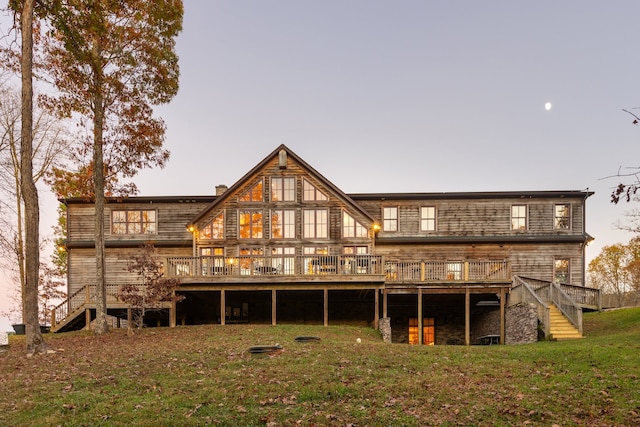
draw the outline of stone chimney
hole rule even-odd
[[[226,192],[228,188],[226,185],[217,185],[215,188],[215,194],[216,196],[220,196]]]

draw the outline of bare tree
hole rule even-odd
[[[19,92],[10,88],[0,88],[0,148],[0,196],[0,219],[3,225],[0,229],[0,250],[4,256],[3,268],[15,274],[16,279],[19,283],[20,295],[24,293],[26,284],[25,247],[25,211],[21,188],[21,102]],[[36,114],[32,132],[33,144],[32,154],[33,180],[37,184],[55,166],[62,162],[68,149],[68,145],[62,128],[57,120],[43,110],[39,110]],[[45,241],[40,241],[40,247],[44,245]]]

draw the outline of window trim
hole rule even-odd
[[[437,206],[420,206],[420,232],[437,232]],[[433,218],[425,217],[422,212],[427,209],[433,209]],[[433,229],[423,227],[423,224],[433,222]]]
[[[111,235],[118,236],[132,236],[136,235],[140,236],[147,235],[158,235],[158,209],[113,209],[110,213],[110,227]],[[140,222],[129,221],[129,213],[136,212],[140,215]],[[125,218],[125,222],[115,222],[114,216],[118,213],[124,213]],[[129,232],[129,228],[130,224],[139,224],[141,232]],[[153,221],[143,221],[146,212],[153,212]],[[120,225],[124,225],[124,232],[122,233],[116,232],[115,227],[116,224]],[[153,230],[150,232],[145,232],[144,224],[153,224]]]
[[[275,203],[292,202],[296,202],[296,191],[297,181],[295,177],[289,176],[275,176],[270,178],[270,200]],[[293,181],[293,187],[289,190],[284,183],[289,181]],[[278,181],[280,182],[280,187],[276,193],[274,190],[275,187],[274,182]],[[289,193],[291,197],[289,200],[285,196]],[[277,198],[273,196],[277,194]]]
[[[386,232],[399,232],[399,206],[382,206],[382,221],[383,225],[382,230]],[[395,218],[387,218],[386,214],[387,210],[391,210],[391,209],[395,210]],[[387,228],[387,224],[391,225],[392,224],[396,224],[394,229]]]
[[[554,203],[553,210],[553,230],[572,230],[572,207],[570,203]],[[565,218],[565,216],[557,216],[557,208],[562,206],[563,207],[567,207],[567,214]],[[566,218],[567,226],[563,227],[558,226],[559,222],[558,219],[564,219]]]
[[[510,230],[518,232],[527,231],[529,223],[529,210],[527,204],[512,204],[510,207]],[[523,217],[518,216],[514,216],[514,208],[523,206],[524,210],[524,215]],[[514,228],[514,219],[520,219],[523,218],[524,220],[524,228]]]

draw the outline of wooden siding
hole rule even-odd
[[[429,236],[433,237],[468,236],[512,236],[541,235],[578,235],[584,233],[583,214],[583,199],[550,198],[546,199],[470,199],[440,200],[436,199],[410,200],[363,200],[358,202],[377,222],[382,223],[382,207],[398,207],[398,232],[390,232],[382,230],[378,233],[379,238],[390,237],[408,237]],[[571,208],[571,227],[567,230],[558,230],[554,228],[554,208],[555,204],[569,204]],[[524,230],[511,230],[511,205],[526,205],[528,209],[528,228]],[[420,231],[420,207],[434,206],[436,210],[436,231]]]

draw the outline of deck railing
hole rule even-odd
[[[381,256],[363,255],[305,255],[301,256],[287,255],[279,255],[277,256],[249,256],[227,257],[208,256],[194,257],[175,257],[167,258],[164,267],[164,274],[168,277],[260,276],[282,275],[287,276],[330,275],[341,275],[384,274]]]
[[[404,262],[385,262],[385,269],[387,282],[398,282],[402,283],[411,282],[440,282],[459,281],[463,282],[474,281],[487,281],[491,280],[504,281],[511,281],[511,273],[508,261],[490,261],[478,260],[476,261],[426,261]]]
[[[79,308],[88,303],[93,303],[96,301],[95,286],[83,286],[68,297],[62,302],[56,306],[51,311],[51,324],[53,328],[64,321],[69,315]],[[119,285],[107,284],[106,289],[106,298],[108,303],[119,302],[117,297],[119,288]]]
[[[601,293],[599,289],[574,285],[555,283],[565,293],[569,296],[572,301],[579,305],[600,310],[602,306],[601,299]],[[542,280],[524,277],[521,277],[535,290],[548,286],[550,282]]]

